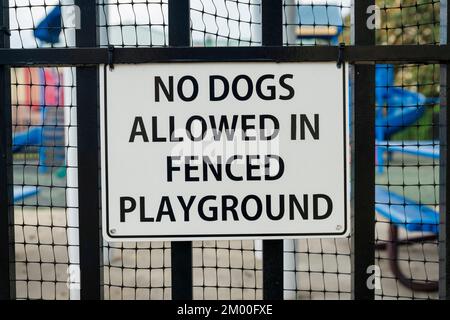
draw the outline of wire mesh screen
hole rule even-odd
[[[190,13],[191,17],[191,37],[193,46],[246,46],[261,45],[261,2],[257,0],[192,0]]]
[[[24,0],[9,0],[10,26],[11,35],[10,40],[12,48],[29,48],[52,47],[75,47],[74,39],[75,31],[79,26],[80,22],[76,19],[79,17],[79,9],[74,4],[74,0],[44,0],[40,1]],[[61,15],[64,17],[62,20]]]
[[[260,244],[255,246],[253,241],[210,241],[193,243],[193,290],[195,299],[262,299],[262,258]],[[104,268],[105,298],[118,299],[171,299],[170,243],[143,242],[141,243],[115,243],[105,244],[105,264]],[[261,39],[260,34],[260,2],[249,0],[230,1],[220,0],[192,0],[191,5],[191,42],[193,46],[246,46],[260,44]],[[111,45],[127,47],[151,47],[168,45],[168,30],[167,1],[104,1],[99,4],[101,39],[102,45]]]
[[[439,35],[440,1],[434,0],[376,0],[378,20],[376,24],[377,28],[377,44],[384,45],[430,44],[438,44],[440,40]]]
[[[62,299],[77,298],[78,294],[69,288],[79,288],[78,223],[76,141],[76,84],[74,68],[30,68],[11,68],[11,80],[13,149],[14,209],[16,265],[16,290],[18,299]],[[76,11],[73,0],[49,0],[43,1],[9,0],[10,27],[10,48],[71,47],[75,46],[75,32],[77,25],[76,17],[64,19],[60,17],[75,16]]]
[[[283,43],[288,46],[297,45],[337,45],[341,43],[350,44],[351,39],[350,35],[351,15],[351,1],[345,0],[325,0],[321,1],[307,0],[283,0]]]
[[[208,241],[206,242],[194,242],[193,247],[193,267],[194,299],[262,299],[262,241]],[[193,46],[207,46],[211,47],[232,46],[253,46],[261,45],[261,2],[257,0],[193,0],[191,4],[191,41]]]
[[[235,299],[239,300],[243,299],[247,300],[262,299],[262,259],[261,250],[254,241],[207,241],[194,243],[193,253],[194,291],[194,299]]]
[[[68,277],[71,269],[76,270],[79,262],[74,256],[78,249],[78,238],[76,202],[77,193],[76,184],[66,177],[73,175],[75,167],[67,165],[66,159],[75,155],[74,128],[70,124],[74,109],[72,92],[76,89],[71,68],[14,68],[11,73],[12,85],[13,162],[16,265],[17,297],[31,299],[69,299]]]
[[[17,297],[25,299],[65,299],[78,297],[79,281],[76,122],[76,89],[75,68],[13,68],[12,73],[12,91],[15,211],[15,232]],[[376,128],[377,146],[376,253],[380,284],[377,290],[378,298],[437,298],[435,285],[438,275],[437,235],[438,199],[438,156],[439,65],[379,65],[376,69]],[[195,299],[262,299],[262,241],[206,241],[193,243],[193,287]],[[286,299],[351,299],[350,238],[342,239],[284,240],[284,294]],[[103,286],[106,299],[171,299],[171,246],[169,242],[138,242],[134,243],[103,243]],[[98,22],[101,46],[112,45],[120,47],[155,47],[168,46],[168,0],[99,0],[98,5]],[[191,42],[193,46],[261,46],[261,0],[191,0]],[[40,1],[10,0],[11,46],[15,48],[70,47],[75,45],[75,31],[78,27],[73,1],[44,0]],[[350,44],[351,0],[284,0],[283,5],[283,45],[336,45],[342,42]],[[386,0],[376,2],[378,7],[374,8],[377,44],[439,44],[439,0]],[[418,282],[419,286],[408,288],[411,278]],[[44,19],[53,15],[58,18],[43,23]],[[410,221],[410,215],[419,219]]]
[[[378,294],[382,297],[405,298],[409,297],[420,298],[436,298],[438,274],[438,249],[436,236],[438,224],[439,147],[438,135],[439,87],[438,66],[410,65],[393,66],[389,65],[378,65],[377,75],[380,82],[377,86],[376,146],[377,156],[376,205],[377,213],[376,236],[379,249],[377,253],[378,263],[381,268],[381,289]]]
[[[285,299],[351,299],[351,279],[350,238],[346,239],[330,239],[284,240],[284,295]],[[351,6],[351,1],[345,1],[325,0],[321,1],[305,0],[283,0],[283,45],[288,46],[335,46],[341,43],[350,44]]]
[[[138,1],[128,0],[126,1],[102,0],[98,2],[98,11],[99,13],[98,24],[100,35],[100,45],[111,45],[119,47],[155,47],[168,45],[168,0],[156,0]]]
[[[437,229],[439,213],[439,162],[439,129],[438,125],[439,111],[439,65],[385,65],[376,66],[376,238],[377,248],[376,255],[377,263],[380,268],[380,286],[377,291],[378,297],[384,299],[437,298],[438,262]],[[376,35],[377,45],[439,44],[439,1],[426,0],[422,1],[417,0],[409,1],[386,0],[376,2],[379,8],[379,20]]]

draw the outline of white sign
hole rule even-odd
[[[236,63],[202,63],[161,63],[138,65],[116,65],[114,69],[105,68],[103,81],[105,90],[101,111],[103,216],[104,236],[108,241],[237,239],[335,237],[347,237],[349,228],[348,183],[347,120],[343,71],[337,68],[335,63],[282,63],[266,62]]]

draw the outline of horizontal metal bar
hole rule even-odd
[[[105,64],[108,60],[108,53],[107,48],[41,48],[39,49],[0,49],[0,64],[14,66],[29,66],[34,65],[39,66],[43,65],[48,66],[66,66],[89,65]]]
[[[372,62],[383,63],[436,63],[450,61],[450,45],[405,45],[383,46],[378,45],[370,46],[360,45],[358,46],[350,46],[344,49],[344,60],[351,63],[368,63]]]
[[[301,46],[297,47],[264,46],[260,47],[170,47],[148,48],[115,48],[112,61],[116,64],[133,63],[165,62],[240,61],[266,61],[289,62],[314,62],[337,61],[339,54],[339,48],[335,46]],[[450,45],[404,45],[400,46],[348,46],[343,49],[342,59],[347,62],[359,64],[374,63],[437,63],[450,61]],[[0,49],[0,65],[21,66],[39,65],[54,66],[67,66],[108,64],[108,48],[41,48],[39,49]]]

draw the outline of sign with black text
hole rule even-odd
[[[332,237],[346,237],[349,231],[348,202],[348,155],[347,120],[343,71],[337,68],[335,63],[287,63],[261,62],[215,63],[203,62],[199,63],[166,63],[135,65],[117,65],[111,70],[105,66],[103,77],[104,94],[101,111],[103,227],[105,239],[110,241],[240,239]]]

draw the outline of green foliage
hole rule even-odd
[[[388,45],[439,44],[439,15],[440,9],[439,0],[377,0],[376,2],[381,10],[381,28],[376,32],[377,44],[382,45]],[[405,68],[401,70],[397,70],[396,77],[396,85],[407,86],[417,86],[417,90],[428,97],[439,95],[439,68],[433,64],[425,66]]]
[[[439,21],[440,7],[439,0],[377,0],[376,3],[381,10],[381,28],[377,32],[377,44],[384,45],[431,44],[439,43]]]

